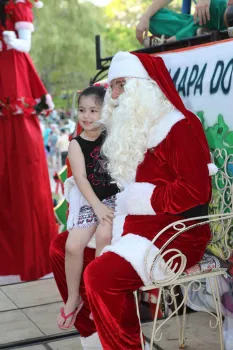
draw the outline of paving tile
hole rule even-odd
[[[0,288],[0,313],[1,311],[14,310],[12,309],[17,309],[17,306],[2,292]]]
[[[204,313],[199,312],[187,315],[186,322],[186,343],[187,345],[185,349],[190,350],[198,350],[203,349],[207,350],[220,349],[220,346],[218,328],[212,330],[209,326],[209,322],[212,317]],[[176,347],[178,350],[178,336],[177,323],[175,318],[173,318],[167,322],[162,329],[163,336],[161,340],[157,344],[162,348],[168,350],[174,350]],[[152,323],[145,324],[143,327],[144,334],[150,338],[152,329]]]
[[[23,308],[38,305],[56,302],[62,300],[56,286],[54,279],[46,279],[44,280],[40,280],[32,282],[18,284],[1,287],[2,291],[20,308]]]
[[[43,336],[43,334],[20,310],[15,310],[13,311],[7,311],[1,313],[0,322],[0,345],[11,342]]]
[[[14,348],[14,350],[48,350],[42,345],[37,345],[35,346],[25,347],[21,348],[23,347],[18,348]]]
[[[81,347],[81,342],[79,337],[73,337],[75,338],[71,338],[54,342],[49,343],[48,345],[54,350],[83,350],[82,345]]]
[[[60,309],[63,304],[64,303],[55,303],[57,304],[52,304],[44,306],[40,306],[24,309],[23,310],[27,315],[41,330],[43,332],[47,335],[50,335],[65,332],[67,331],[60,330],[57,325],[57,319]],[[75,331],[75,328],[71,329]]]

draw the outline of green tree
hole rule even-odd
[[[103,39],[104,43],[103,48],[103,52],[107,55],[112,55],[119,50],[126,51],[136,50],[141,48],[141,46],[137,40],[135,34],[136,30],[136,26],[139,20],[143,13],[146,9],[152,2],[152,0],[112,0],[105,10],[106,22],[106,29],[103,35]],[[175,11],[179,11],[181,7],[182,0],[173,0],[168,7]]]
[[[151,0],[113,0],[105,9],[105,13],[106,29],[103,35],[103,52],[107,55],[112,55],[116,52],[120,50],[125,51],[129,51],[134,50],[140,48],[140,45],[136,39],[135,34],[135,28],[138,21],[143,12],[146,8],[151,2]]]
[[[36,30],[33,36],[32,55],[35,64],[45,84],[50,91],[55,92],[60,90],[79,89],[89,84],[89,80],[95,71],[95,35],[103,32],[104,28],[103,13],[103,9],[99,8],[88,2],[80,3],[76,0],[51,0],[46,3],[43,9],[34,11],[35,15],[35,26]]]
[[[94,76],[95,72],[96,57],[95,52],[95,35],[101,35],[102,41],[102,57],[111,56],[119,50],[131,51],[141,47],[135,36],[135,28],[141,15],[153,0],[112,0],[110,4],[104,8],[98,7],[86,0],[49,0],[45,5],[43,9],[34,11],[35,17],[35,26],[36,30],[33,36],[33,43],[31,53],[35,64],[46,86],[53,94],[62,91],[70,92],[76,90],[81,89],[89,84],[90,78]],[[181,5],[181,0],[173,0],[170,6],[177,10]]]

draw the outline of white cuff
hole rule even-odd
[[[134,234],[130,233],[122,237],[114,244],[110,246],[106,246],[102,252],[102,254],[108,252],[112,252],[120,256],[130,263],[141,279],[144,285],[149,285],[153,282],[150,279],[150,272],[154,259],[160,251],[151,241],[144,237]],[[153,280],[158,281],[164,280],[168,277],[165,262],[160,256],[155,263],[153,268],[152,273]],[[147,251],[151,247],[146,263],[145,265],[145,258]]]
[[[156,186],[152,184],[148,183],[141,183],[137,182],[129,185],[125,190],[120,193],[116,195],[116,214],[145,215],[154,215],[156,214],[151,204],[151,198],[154,190]]]

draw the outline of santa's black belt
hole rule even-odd
[[[186,219],[197,217],[203,216],[207,216],[208,215],[209,203],[205,203],[207,204],[199,205],[197,206],[189,209],[181,213],[180,213],[176,215],[182,216]]]

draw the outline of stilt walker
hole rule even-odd
[[[35,280],[51,273],[49,258],[49,246],[51,241],[56,235],[56,229],[48,171],[41,131],[37,115],[43,110],[49,110],[53,108],[53,103],[37,73],[29,54],[31,43],[31,34],[34,30],[33,21],[32,3],[28,0],[0,0],[0,161],[0,245],[1,249],[0,260],[0,284],[6,283],[10,280],[15,281]],[[34,5],[38,8],[44,6],[40,1],[36,0]]]

